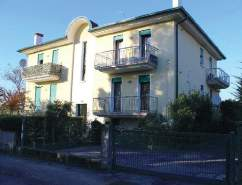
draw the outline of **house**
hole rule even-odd
[[[230,76],[217,66],[218,61],[225,59],[224,55],[216,45],[183,7],[179,6],[173,8],[124,20],[119,22],[100,26],[85,17],[78,17],[70,23],[64,37],[48,42],[42,42],[43,34],[35,34],[35,45],[18,51],[28,56],[28,65],[24,70],[24,76],[26,80],[27,96],[35,102],[36,110],[41,110],[44,102],[52,102],[56,100],[69,101],[73,103],[73,109],[76,116],[87,116],[88,120],[92,120],[96,118],[111,118],[120,120],[140,118],[150,113],[158,113],[167,114],[167,105],[182,93],[189,93],[194,90],[199,91],[203,94],[208,94],[215,104],[219,104],[219,91],[230,86]]]

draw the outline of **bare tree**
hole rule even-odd
[[[12,70],[5,73],[3,78],[8,81],[13,85],[13,89],[7,89],[4,87],[0,87],[0,109],[5,112],[13,113],[15,112],[19,114],[22,111],[24,111],[25,101],[25,88],[24,81],[22,77],[22,73],[24,65],[23,62],[21,59],[20,66]]]

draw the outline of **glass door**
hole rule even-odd
[[[113,108],[114,112],[121,112],[121,82],[117,82],[113,83]]]
[[[118,64],[120,64],[120,59],[121,49],[122,41],[124,40],[116,40],[114,44],[115,46],[115,62],[116,66]]]
[[[141,35],[141,57],[143,58],[147,57],[147,53],[151,38],[151,35]]]

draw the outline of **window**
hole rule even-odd
[[[50,102],[53,103],[56,101],[57,88],[57,84],[51,84],[50,87]]]
[[[203,66],[204,64],[204,49],[202,48],[200,48],[200,66]]]
[[[82,43],[82,67],[81,80],[84,81],[85,80],[86,66],[86,58],[87,46],[87,42],[86,41]]]
[[[81,117],[85,122],[87,119],[87,104],[77,104],[76,107],[76,116]]]
[[[38,54],[38,59],[37,64],[39,65],[43,64],[44,60],[44,54],[42,53],[40,54]]]
[[[201,95],[204,95],[204,86],[202,85],[201,84],[200,89]]]
[[[58,50],[53,50],[52,57],[52,63],[54,64],[58,64]]]

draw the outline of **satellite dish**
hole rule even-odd
[[[20,67],[24,68],[26,65],[27,64],[27,60],[25,59],[21,59],[19,62]]]

